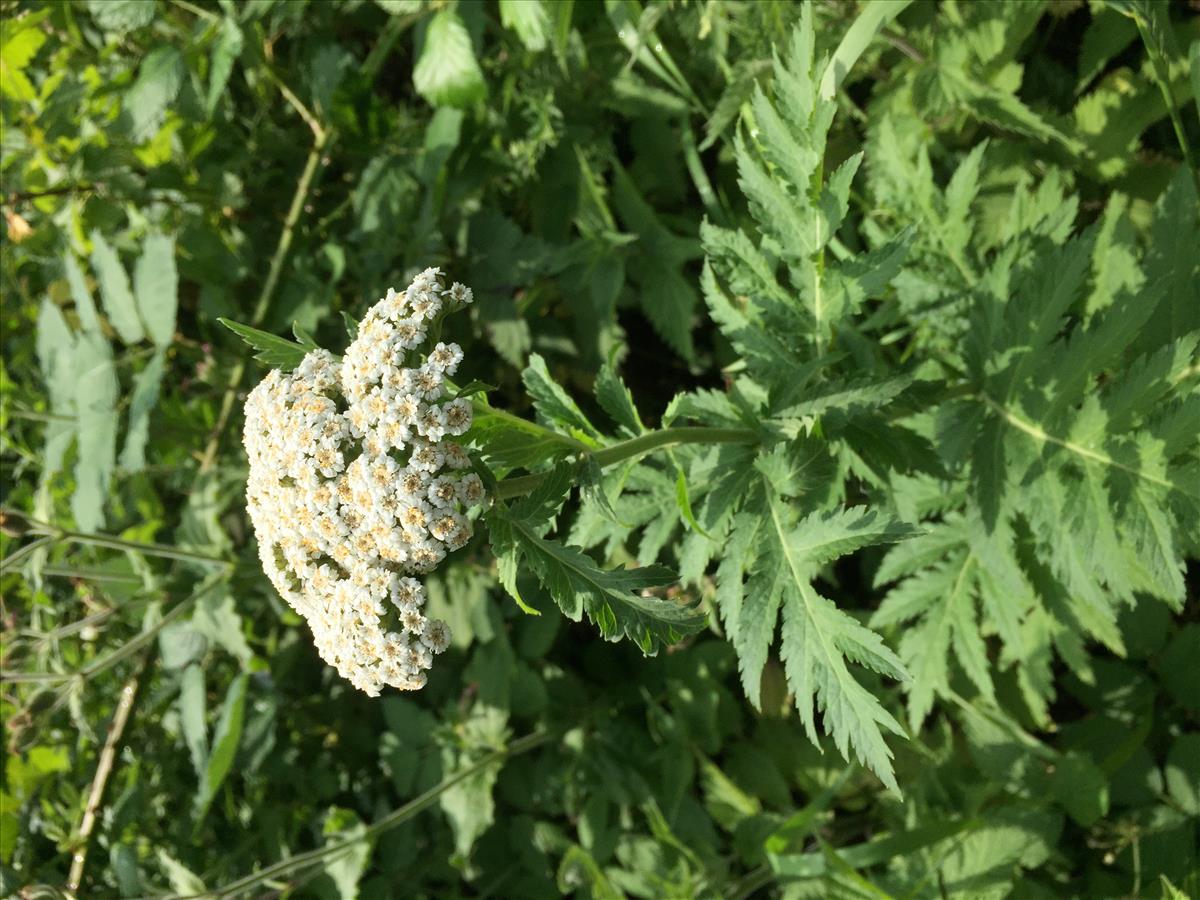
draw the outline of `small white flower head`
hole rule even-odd
[[[440,654],[448,648],[451,638],[450,631],[446,623],[440,620],[428,620],[425,624],[421,638],[421,642],[431,651],[435,654]]]
[[[471,467],[471,462],[470,457],[462,446],[452,442],[446,441],[442,443],[442,449],[445,456],[445,463],[451,470],[461,470]]]
[[[409,305],[415,315],[421,319],[427,321],[434,319],[442,310],[442,301],[441,296],[432,290],[427,290],[414,293],[410,298]]]
[[[462,435],[470,428],[473,418],[471,402],[465,398],[461,398],[442,405],[441,410],[441,420],[444,432],[456,436]]]
[[[459,498],[459,485],[463,482],[448,475],[441,475],[436,477],[429,483],[428,494],[428,500],[431,505],[438,508],[445,508],[452,507]]]
[[[256,532],[263,569],[283,598],[308,621],[319,655],[358,689],[377,697],[385,686],[411,691],[424,687],[434,654],[444,652],[452,638],[447,624],[425,615],[425,590],[413,575],[432,571],[448,554],[469,542],[473,528],[466,511],[485,502],[482,481],[470,469],[470,457],[460,445],[444,438],[464,434],[471,425],[471,403],[465,399],[443,402],[445,376],[454,374],[464,355],[457,345],[440,342],[427,348],[427,324],[445,310],[471,302],[471,291],[460,284],[445,289],[438,268],[421,272],[403,293],[392,289],[363,316],[357,334],[340,363],[325,350],[311,351],[291,373],[270,372],[247,398],[244,441],[250,462],[246,505]]]
[[[460,305],[469,305],[473,300],[473,291],[468,287],[460,283],[454,283],[445,293],[453,303]]]
[[[462,360],[463,356],[461,348],[455,344],[448,345],[440,341],[428,355],[428,363],[446,373],[452,375],[456,372],[458,366]]]
[[[460,478],[455,485],[460,502],[467,506],[476,506],[481,504],[485,497],[483,482],[477,474],[471,472]]]

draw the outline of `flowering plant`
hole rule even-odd
[[[1143,348],[1127,389],[1111,379],[1088,397],[1124,336],[1138,331],[1174,273],[1155,256],[1146,265],[1157,273],[1141,306],[1123,306],[1096,287],[1086,320],[1057,335],[1103,246],[1062,226],[1073,202],[1031,198],[1015,208],[1033,210],[1005,233],[1003,254],[929,238],[885,219],[868,229],[871,247],[856,255],[837,246],[861,152],[825,175],[822,160],[836,105],[825,88],[834,66],[818,62],[807,12],[775,67],[775,94],[754,93],[755,130],[736,143],[739,171],[759,236],[704,223],[702,290],[714,320],[741,360],[726,389],[679,393],[662,414],[663,428],[647,429],[627,387],[610,364],[595,379],[595,399],[616,430],[599,428],[533,353],[522,376],[537,422],[491,407],[478,384],[439,403],[462,354],[455,345],[427,345],[439,317],[467,303],[469,289],[441,286],[438,269],[425,270],[402,295],[391,294],[367,314],[340,364],[299,331],[297,344],[231,324],[269,360],[295,372],[268,377],[247,406],[251,506],[268,575],[312,625],[322,655],[361,688],[417,687],[447,632],[420,615],[417,590],[401,578],[428,571],[471,536],[469,513],[485,521],[500,583],[527,613],[519,576],[529,572],[568,618],[588,618],[610,641],[627,637],[649,655],[708,625],[721,628],[736,650],[743,691],[756,707],[764,703],[765,671],[777,630],[787,687],[811,741],[824,729],[845,757],[857,757],[889,787],[897,787],[889,739],[906,730],[856,671],[904,686],[914,732],[951,688],[951,655],[981,696],[995,697],[996,678],[984,635],[998,639],[1000,666],[1015,665],[1024,702],[1041,716],[1053,695],[1025,631],[1040,620],[1052,635],[1073,622],[1101,641],[1114,641],[1115,604],[1140,591],[1178,607],[1185,592],[1176,523],[1196,518],[1195,493],[1185,488],[1197,447],[1180,429],[1192,410],[1183,399],[1194,373],[1195,331]],[[864,303],[888,289],[914,317],[929,299],[913,267],[900,271],[910,252],[947,284],[980,266],[970,303],[944,298],[949,315],[910,337],[925,359],[899,364],[858,337]],[[861,548],[895,543],[875,575],[880,585],[896,582],[868,623],[840,607],[817,588],[838,559]],[[979,188],[985,145],[966,156],[943,195],[927,183],[927,205],[968,207]],[[876,190],[903,209],[912,175],[900,161],[871,175]],[[625,546],[637,539],[638,566],[603,569],[586,553],[591,546]],[[558,512],[577,485],[581,508],[565,541],[552,536]],[[1046,547],[1056,567],[1030,571],[1020,561],[1025,541]],[[1044,651],[1082,665],[1074,644],[1046,637]],[[1190,182],[1181,175],[1171,189],[1172,204],[1195,206]],[[655,562],[682,525],[674,553],[679,573]],[[873,151],[885,159],[895,139],[886,120]],[[908,629],[894,651],[878,631],[900,624]],[[1080,524],[1066,543],[1058,530],[1063,513]],[[382,624],[398,599],[399,631]],[[1145,372],[1159,372],[1161,388],[1144,388]],[[970,488],[935,489],[970,474]],[[848,369],[841,360],[851,350],[862,364]],[[1062,600],[1035,606],[1034,594]],[[445,435],[468,441],[471,456]],[[1195,311],[1167,313],[1189,323]]]
[[[0,895],[104,897],[651,897],[1200,897],[1200,620],[1200,275],[1197,164],[1200,22],[1186,4],[1139,0],[574,3],[569,0],[169,0],[0,0],[0,199],[9,239],[0,243],[0,713],[8,752],[0,785]],[[264,369],[216,321],[223,314],[255,346]]]
[[[290,374],[274,370],[251,392],[246,404],[244,440],[250,464],[246,504],[257,534],[263,568],[278,591],[308,623],[321,656],[357,687],[375,697],[383,684],[406,690],[423,687],[434,654],[444,652],[451,638],[447,623],[423,615],[424,589],[412,575],[430,571],[451,551],[464,547],[474,531],[466,512],[484,501],[483,485],[462,446],[446,438],[464,435],[473,420],[468,398],[444,399],[446,377],[453,375],[463,355],[458,345],[439,342],[424,355],[420,352],[431,324],[471,301],[471,291],[458,283],[443,291],[436,268],[422,272],[402,294],[392,291],[368,311],[340,363],[326,350],[310,349]]]

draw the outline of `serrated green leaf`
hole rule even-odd
[[[899,724],[855,678],[847,665],[850,660],[899,681],[908,679],[904,666],[876,635],[814,590],[811,583],[821,566],[860,547],[900,539],[913,533],[913,528],[862,508],[812,514],[799,522],[785,501],[768,488],[750,515],[763,519],[756,538],[731,548],[746,552],[742,559],[727,558],[718,571],[718,599],[728,623],[732,606],[739,605],[733,637],[746,694],[757,706],[761,674],[780,614],[782,618],[782,652],[789,684],[810,740],[817,741],[816,712],[821,710],[826,729],[845,758],[852,751],[890,787],[897,788],[883,731],[902,734]],[[746,578],[744,593],[736,583]]]
[[[138,29],[153,21],[155,10],[155,0],[88,0],[88,10],[96,22],[103,30],[122,33]]]
[[[178,706],[181,728],[197,777],[203,778],[207,767],[208,753],[206,722],[206,692],[204,671],[200,663],[194,663],[186,667],[180,678],[180,691]]]
[[[149,421],[151,412],[157,404],[159,391],[165,368],[165,352],[160,349],[151,358],[144,369],[135,376],[133,393],[131,397],[125,441],[120,456],[120,467],[127,472],[137,472],[145,466],[145,451],[149,436]]]
[[[232,321],[219,316],[217,321],[235,333],[247,344],[258,351],[253,358],[268,366],[286,371],[293,369],[301,363],[304,357],[313,347],[291,341],[258,329]]]
[[[109,245],[99,231],[94,231],[91,236],[93,247],[91,259],[99,285],[102,302],[107,318],[125,344],[138,343],[145,335],[127,273],[116,252]]]
[[[103,528],[105,521],[104,508],[115,463],[118,416],[116,405],[120,393],[110,345],[98,334],[85,333],[78,336],[75,345],[75,405],[77,410],[78,448],[74,472],[76,485],[71,502],[72,512],[80,531],[95,531]]]
[[[529,505],[517,505],[511,511],[495,506],[487,515],[492,545],[498,555],[509,558],[507,589],[518,564],[526,566],[535,574],[567,617],[578,621],[585,612],[607,640],[631,639],[648,655],[653,655],[661,645],[670,645],[702,627],[705,619],[685,602],[659,598],[647,593],[649,589],[666,586],[675,582],[676,575],[660,565],[630,569],[602,570],[581,550],[541,537],[539,521],[545,517]],[[543,487],[547,496],[560,504],[570,469],[561,466]]]
[[[597,375],[594,387],[597,402],[616,424],[624,428],[632,435],[638,435],[645,431],[631,394],[629,390],[610,363],[605,363]]]
[[[134,290],[139,314],[147,335],[156,346],[163,348],[171,343],[175,329],[176,312],[178,303],[178,279],[174,257],[175,249],[174,240],[161,234],[152,234],[144,240],[142,252],[134,270]]]
[[[599,437],[599,432],[570,396],[551,376],[541,355],[533,352],[522,375],[522,380],[533,401],[539,416],[548,424],[563,428],[577,437]]]
[[[135,141],[141,142],[151,138],[160,125],[179,93],[188,70],[180,50],[172,46],[158,46],[149,52],[142,61],[135,81],[126,94],[124,108],[128,111],[131,122],[130,131]]]

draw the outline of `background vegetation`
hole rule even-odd
[[[816,51],[846,65],[827,120],[796,124],[810,74],[798,3],[744,2],[337,0],[2,2],[0,33],[3,203],[2,530],[4,785],[0,800],[0,887],[23,895],[146,896],[1174,897],[1200,894],[1200,618],[1197,603],[1200,239],[1195,178],[1200,20],[1187,2],[812,4]],[[533,543],[499,540],[531,507],[501,509],[475,541],[427,581],[433,604],[456,638],[423,692],[370,700],[334,676],[261,574],[244,510],[239,401],[263,369],[217,317],[284,334],[296,323],[337,352],[345,343],[343,322],[429,264],[474,287],[477,304],[449,328],[466,351],[465,376],[496,386],[488,401],[559,434],[601,442],[670,420],[756,427],[777,443],[760,457],[682,449],[585,491],[558,514],[558,531],[607,569],[662,560],[684,575],[659,597],[697,605],[708,625],[686,638],[655,631],[656,657],[564,617],[528,567]],[[803,645],[788,614],[825,596],[838,646],[824,662],[852,695],[840,717],[822,686],[803,703]],[[755,528],[776,515],[793,535],[844,528],[850,535],[785,585],[763,578],[794,560]],[[491,464],[542,468],[555,454],[535,454],[482,428]],[[754,634],[736,622],[743,603],[773,598]],[[757,479],[735,504],[729,474],[743,471]],[[856,504],[886,511],[893,525],[869,526]],[[506,594],[500,575],[542,616],[527,615]],[[814,245],[793,223],[830,224]],[[813,307],[812,283],[836,288]]]

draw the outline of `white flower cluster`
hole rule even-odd
[[[445,650],[451,638],[447,624],[424,615],[425,588],[410,575],[429,572],[451,551],[462,547],[473,534],[465,510],[484,501],[484,488],[462,447],[446,438],[463,434],[472,424],[472,408],[467,398],[442,402],[445,376],[453,375],[463,356],[458,345],[440,343],[422,355],[429,326],[444,313],[471,302],[471,291],[458,283],[444,290],[438,269],[427,269],[401,295],[392,290],[363,317],[357,335],[340,362],[326,350],[311,351],[290,375],[273,369],[247,399],[244,439],[250,462],[247,499],[264,569],[281,596],[309,622],[320,656],[359,689],[375,697],[386,684],[403,690],[423,688],[433,655]]]

